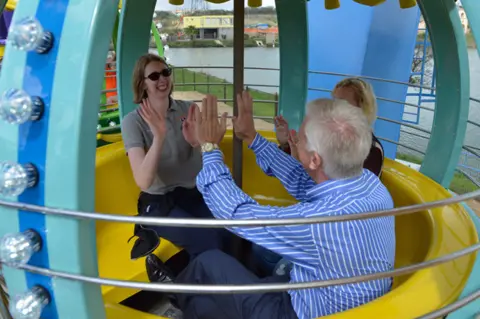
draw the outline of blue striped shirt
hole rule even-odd
[[[255,152],[258,164],[266,174],[277,177],[289,193],[298,200],[298,204],[287,207],[262,206],[236,186],[219,150],[203,154],[203,168],[197,178],[197,185],[213,215],[218,219],[292,218],[345,215],[389,209],[393,208],[393,201],[387,189],[374,174],[364,169],[362,176],[341,180],[331,180],[317,184],[312,180],[298,161],[282,151],[274,144],[257,134],[250,148]],[[230,230],[240,236],[275,252],[292,262],[291,282],[300,282],[335,279],[370,274],[394,269],[395,240],[394,217],[382,217],[372,219],[310,225],[296,225],[269,227],[235,227]],[[359,306],[382,296],[391,289],[392,279],[387,278],[366,282],[313,289],[289,291],[293,307],[300,319],[314,318],[331,314]]]

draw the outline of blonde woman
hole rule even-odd
[[[370,84],[359,78],[345,78],[336,84],[332,92],[334,98],[346,100],[353,106],[358,107],[362,109],[372,127],[377,116],[377,108],[376,97]],[[296,158],[296,149],[295,145],[297,137],[295,130],[289,130],[287,121],[281,116],[275,117],[275,126],[277,139],[282,149]],[[380,177],[384,159],[384,154],[383,147],[379,140],[373,134],[373,140],[370,153],[364,163],[364,167]]]

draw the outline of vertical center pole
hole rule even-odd
[[[233,111],[234,116],[238,116],[238,108],[236,96],[242,92],[244,87],[244,14],[245,10],[244,7],[245,3],[244,0],[234,0],[234,35],[233,58],[233,74],[234,94],[233,98],[234,102]],[[242,188],[242,164],[243,154],[242,141],[236,138],[234,133],[233,142],[233,176],[238,187]]]

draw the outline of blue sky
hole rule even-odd
[[[168,0],[157,0],[156,6],[156,10],[160,10],[167,11],[174,10],[179,7],[173,6],[168,3]],[[217,4],[209,3],[209,8],[212,9],[232,9],[233,5],[233,1],[231,1],[221,4]],[[263,6],[275,6],[275,0],[263,0]],[[191,0],[183,0],[185,1],[185,5],[188,6],[188,5]],[[247,3],[247,1],[244,2]]]

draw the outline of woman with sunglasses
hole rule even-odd
[[[194,103],[172,99],[171,94],[173,89],[172,70],[162,58],[150,53],[139,58],[133,71],[133,84],[134,102],[140,104],[138,108],[125,116],[122,122],[122,136],[135,181],[141,190],[138,202],[138,212],[140,216],[186,218],[213,218],[201,195],[196,188],[196,177],[202,166],[202,157],[195,138],[194,127]],[[150,255],[159,243],[159,236],[181,247],[188,253],[190,260],[203,251],[223,248],[222,239],[229,234],[225,229],[191,228],[184,228],[135,225],[134,236],[138,237],[132,251],[132,259]],[[173,269],[173,275],[183,269]]]

